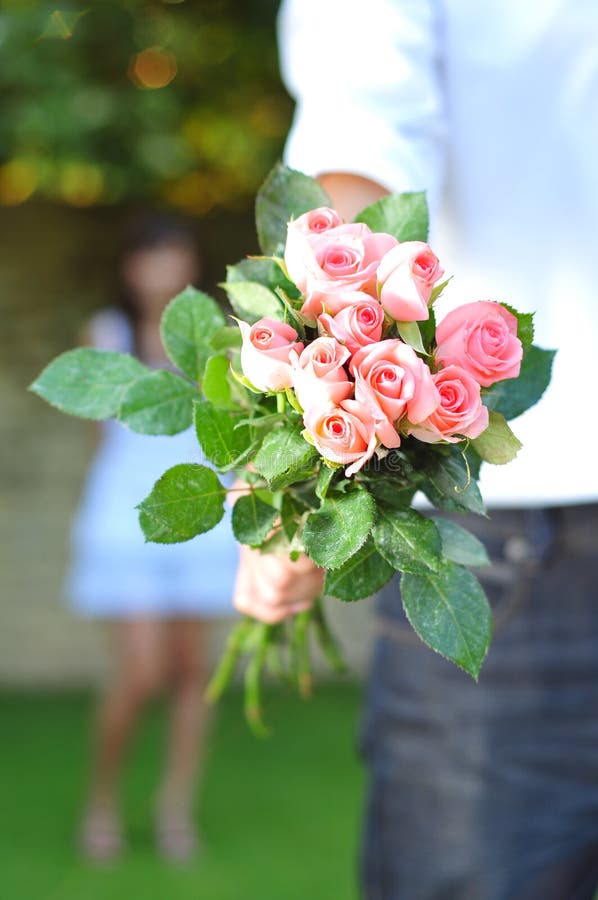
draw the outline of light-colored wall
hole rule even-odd
[[[89,433],[85,424],[59,415],[26,391],[26,386],[52,356],[76,342],[78,329],[93,307],[101,303],[107,280],[102,278],[102,263],[109,255],[109,219],[88,212],[49,207],[25,207],[0,211],[0,507],[0,682],[46,684],[89,678],[101,668],[101,640],[95,631],[72,622],[62,602],[61,585],[66,563],[66,535],[90,453]]]

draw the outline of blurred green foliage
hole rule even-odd
[[[145,199],[162,200],[200,216],[215,207],[244,208],[280,152],[293,107],[279,81],[275,34],[276,0],[96,0],[58,6],[45,0],[0,0],[0,89],[3,99],[0,121],[0,203],[15,205],[37,196],[77,206]]]

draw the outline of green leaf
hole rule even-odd
[[[181,541],[180,537],[163,524],[157,521],[143,511],[139,511],[139,523],[147,542],[168,544],[173,543],[177,543]]]
[[[212,352],[211,343],[212,336],[226,324],[226,318],[217,303],[208,295],[189,286],[169,303],[162,316],[161,325],[162,342],[171,361],[193,380],[201,381],[206,361]]]
[[[338,568],[364,544],[373,525],[375,514],[375,503],[367,490],[359,490],[344,494],[336,493],[329,494],[318,509],[307,517],[303,533],[303,539],[306,551],[310,558],[320,566],[330,569]]]
[[[419,326],[417,322],[397,322],[397,328],[400,336],[405,343],[412,347],[418,352],[426,354],[426,351],[422,341],[422,335]]]
[[[479,457],[489,463],[500,465],[508,463],[515,458],[522,445],[509,427],[503,415],[497,412],[489,411],[489,426],[476,438],[471,442]]]
[[[63,412],[76,416],[97,420],[106,419],[116,415],[124,394],[132,383],[150,370],[130,355],[90,348],[80,348],[65,352],[52,361],[32,384],[30,390]]]
[[[467,445],[462,448],[467,460],[471,477],[477,481],[479,481],[482,463],[483,462],[481,458],[476,452],[470,441]]]
[[[383,506],[378,508],[378,517],[372,533],[376,549],[395,570],[418,573],[430,570],[436,571],[440,565],[441,542],[440,535],[433,521],[413,509],[401,510]]]
[[[204,466],[196,464],[179,464],[167,470],[157,482],[149,495],[137,506],[145,515],[141,524],[147,523],[147,517],[166,529],[169,536],[168,542],[174,542],[175,535],[179,542],[189,540],[198,534],[211,530],[223,517],[226,492],[214,471]]]
[[[382,474],[379,479],[373,478],[369,481],[368,488],[374,499],[386,506],[402,510],[410,507],[417,487],[404,488],[393,481],[392,477],[386,477]]]
[[[477,483],[468,470],[466,463],[458,451],[454,449],[450,456],[438,457],[433,466],[426,470],[426,478],[420,487],[432,504],[447,511],[468,511],[483,515],[485,511],[484,503],[479,490]]]
[[[385,232],[391,234],[400,241],[427,241],[428,237],[429,220],[428,209],[425,192],[410,192],[412,193],[392,194],[384,197],[361,211],[355,221],[366,223],[375,232]]]
[[[433,305],[440,296],[451,280],[453,276],[449,277],[434,287],[430,296],[428,303],[429,308],[431,309]]]
[[[452,521],[438,517],[433,518],[441,537],[442,545],[442,553],[445,558],[464,566],[477,567],[491,565],[485,546],[479,539],[464,528]]]
[[[198,397],[196,388],[186,380],[167,370],[153,371],[137,380],[127,390],[122,400],[118,415],[118,419],[131,430],[139,433],[153,435],[172,435],[185,430],[191,425],[193,414],[193,400]]]
[[[278,513],[276,509],[257,497],[255,491],[249,493],[238,498],[233,508],[232,517],[232,526],[234,535],[237,541],[257,548],[265,539],[270,531]]]
[[[276,293],[284,309],[284,321],[296,329],[301,337],[305,339],[305,327],[315,327],[315,319],[311,316],[304,315],[300,310],[295,308],[293,304],[294,303],[284,291],[277,289]]]
[[[202,391],[206,399],[216,408],[228,409],[237,407],[232,398],[231,385],[229,379],[230,364],[227,357],[223,356],[213,356],[208,359],[205,368],[204,377],[202,385]]]
[[[324,593],[348,602],[354,601],[371,596],[381,589],[390,579],[394,574],[394,570],[376,550],[372,538],[368,537],[364,545],[338,569],[326,571]]]
[[[222,471],[232,468],[253,446],[253,432],[248,424],[239,424],[244,415],[243,411],[216,409],[209,401],[205,400],[194,403],[194,422],[197,436],[206,458]]]
[[[534,326],[533,321],[534,317],[534,313],[521,313],[513,307],[505,303],[500,304],[517,318],[517,336],[523,345],[524,351],[532,345],[534,336]]]
[[[232,326],[223,326],[213,333],[210,340],[210,346],[212,350],[216,352],[223,351],[230,349],[239,349],[242,344],[242,336],[240,330],[237,325]]]
[[[259,390],[250,382],[248,378],[231,366],[231,375],[235,382],[243,389],[251,394],[262,394],[263,392]]]
[[[436,319],[434,310],[430,304],[429,309],[429,318],[418,323],[419,330],[424,347],[429,351],[435,340],[436,326]]]
[[[303,174],[278,163],[269,174],[259,191],[256,200],[256,224],[259,243],[264,254],[270,256],[281,255],[286,242],[287,222],[314,208],[331,205],[331,200],[317,181]]]
[[[268,288],[272,288],[275,268],[281,271],[279,266],[269,257],[245,257],[237,263],[226,267],[226,283],[239,282],[256,282]]]
[[[269,483],[273,490],[277,490],[287,486],[298,480],[303,480],[312,473],[314,461],[318,455],[316,449],[301,436],[302,424],[297,426],[288,426],[277,429],[266,435],[254,461],[255,468]]]
[[[315,491],[317,497],[321,500],[325,499],[331,483],[338,469],[334,468],[322,463],[318,473]]]
[[[291,541],[295,535],[300,525],[301,519],[308,510],[308,507],[298,498],[286,491],[283,495],[280,512],[282,528],[287,539]]]
[[[227,282],[224,286],[232,306],[239,317],[252,324],[265,316],[282,320],[283,316],[283,306],[276,296],[267,288],[256,282],[235,282]]]
[[[543,349],[533,345],[524,353],[519,377],[498,382],[482,392],[483,403],[490,409],[501,413],[508,420],[515,418],[537,403],[542,396],[550,381],[553,361],[556,351]]]
[[[292,281],[288,278],[277,260],[269,257],[246,257],[237,264],[227,266],[227,282],[257,282],[273,291],[280,288],[291,298],[296,299],[300,297],[300,293]]]
[[[414,630],[426,644],[441,655],[455,663],[477,680],[482,663],[489,647],[492,635],[492,615],[486,596],[479,582],[471,572],[451,562],[445,562],[437,572],[429,572],[420,575],[404,574],[401,581],[401,595],[406,614]]]

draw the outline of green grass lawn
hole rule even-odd
[[[360,692],[353,686],[323,685],[309,704],[279,693],[269,696],[267,710],[275,731],[268,741],[255,740],[248,732],[240,715],[240,696],[228,697],[215,714],[208,745],[205,776],[197,804],[199,821],[205,844],[202,858],[196,863],[177,867],[158,860],[153,850],[153,802],[162,752],[164,715],[159,708],[148,713],[132,747],[124,782],[124,804],[130,847],[120,863],[107,867],[93,867],[76,857],[74,835],[86,783],[86,756],[93,703],[88,697],[5,696],[0,699],[0,900],[186,900],[353,900],[357,895],[355,874],[364,778],[355,751]]]

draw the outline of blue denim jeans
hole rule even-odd
[[[421,644],[412,632],[402,611],[397,578],[378,597],[378,630],[364,724],[363,751],[370,776],[362,864],[363,896],[368,900],[592,900],[598,881],[598,504],[549,510],[494,511],[489,520],[461,521],[485,541],[495,565],[479,572],[495,612],[495,636],[478,683]]]

